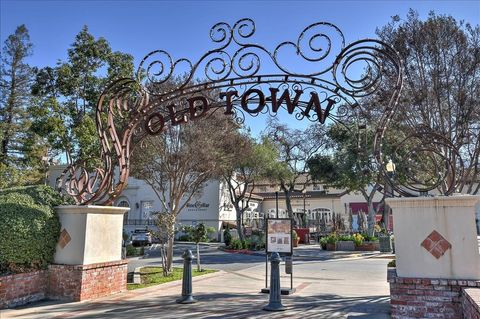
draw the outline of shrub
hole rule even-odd
[[[224,242],[226,246],[230,246],[232,239],[232,235],[230,233],[229,228],[226,228],[224,231],[223,236],[224,234]]]
[[[388,263],[387,267],[396,267],[396,260],[394,259],[392,260]]]
[[[322,237],[319,241],[320,244],[323,250],[326,250],[327,241],[327,237]]]
[[[370,236],[366,233],[362,233],[361,235],[362,235],[365,241],[369,242],[373,242],[378,241],[378,238],[374,236]]]
[[[292,232],[292,236],[293,242],[296,242],[298,239],[298,235],[296,231],[294,229]]]
[[[353,240],[356,246],[358,246],[362,245],[363,241],[364,241],[364,237],[360,234],[358,233],[356,233],[352,235]]]
[[[338,242],[338,237],[336,233],[333,233],[329,235],[326,238],[326,243],[331,244],[336,244],[337,240]]]
[[[189,236],[187,235],[182,235],[178,237],[178,241],[183,241],[187,242],[191,241]]]
[[[132,245],[130,244],[126,246],[126,255],[129,256],[135,256],[137,252],[136,248]]]
[[[60,231],[60,224],[57,214],[53,211],[53,206],[70,203],[51,188],[46,186],[31,186],[29,187],[17,187],[9,189],[0,190],[0,233],[2,237],[0,244],[0,272],[22,272],[44,268],[52,262]]]
[[[338,241],[354,241],[354,238],[350,235],[341,235],[338,237]]]
[[[41,185],[37,185],[33,186],[28,186],[16,187],[5,189],[0,189],[0,197],[2,196],[14,194],[24,194],[31,198],[35,204],[40,205],[44,205],[52,207],[61,205],[65,205],[74,204],[74,201],[71,197],[62,195],[49,186]]]
[[[233,250],[239,250],[244,249],[244,244],[241,240],[237,239],[232,239],[230,243],[229,248]]]

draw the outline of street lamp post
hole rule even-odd
[[[275,189],[275,193],[276,205],[276,217],[278,220],[279,216],[278,200],[278,198],[279,186],[278,188],[278,185]]]
[[[391,159],[390,159],[388,163],[386,164],[386,168],[387,174],[389,178],[390,179],[393,177],[395,172],[396,166]],[[390,208],[385,203],[384,208],[384,220],[385,230],[388,230],[389,226],[389,222]],[[385,184],[385,198],[389,198],[393,197],[393,190],[390,183],[389,179]]]
[[[303,215],[303,220],[305,223],[304,227],[308,226],[306,224],[307,219],[306,212],[306,189],[305,187],[302,191],[303,197],[303,211],[304,217]]]

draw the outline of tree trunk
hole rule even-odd
[[[293,211],[290,196],[290,191],[288,190],[284,190],[285,198],[286,207],[288,214],[289,218],[293,218]]]
[[[244,242],[243,228],[242,221],[242,216],[243,212],[238,203],[234,203],[234,204],[236,211],[236,215],[237,231],[240,241]]]
[[[197,257],[196,256],[197,262],[197,268],[198,272],[201,272],[200,256],[200,254],[199,243],[196,243]]]
[[[383,207],[383,212],[382,217],[384,225],[385,231],[388,231],[389,225],[389,219],[390,211],[390,207],[385,203]]]
[[[375,210],[373,204],[373,200],[368,199],[368,213],[367,220],[368,230],[367,232],[369,236],[373,236],[374,235],[375,217]]]
[[[167,271],[170,273],[172,270],[173,258],[173,254],[174,238],[170,238],[168,241],[167,256]]]

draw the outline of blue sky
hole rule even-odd
[[[415,9],[425,18],[430,10],[443,14],[450,14],[458,20],[464,20],[473,24],[480,24],[480,2],[476,1],[260,1],[134,1],[130,0],[108,1],[83,0],[85,1],[0,0],[0,34],[2,45],[7,36],[13,32],[18,25],[27,24],[34,47],[34,54],[29,60],[30,64],[41,67],[54,65],[60,59],[65,60],[68,48],[83,25],[88,25],[91,33],[97,37],[102,36],[108,40],[113,50],[118,50],[132,54],[135,58],[136,66],[147,53],[156,49],[165,49],[175,58],[186,57],[194,61],[207,51],[215,48],[209,37],[209,29],[216,23],[222,21],[232,24],[239,19],[247,17],[254,19],[256,23],[256,32],[252,40],[272,50],[281,42],[287,40],[295,41],[303,28],[312,23],[326,21],[336,24],[343,32],[347,43],[363,38],[375,37],[375,29],[388,23],[393,15],[399,14],[403,19],[410,8]],[[255,133],[261,127],[259,119],[248,121]],[[295,121],[282,116],[282,120]]]

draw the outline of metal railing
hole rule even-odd
[[[125,220],[124,221],[124,225],[155,225],[155,224],[154,220],[142,219],[127,219]]]

